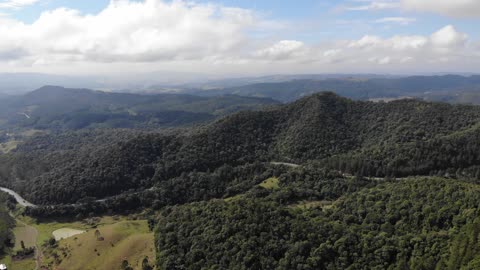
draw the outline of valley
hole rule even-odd
[[[480,108],[472,105],[455,105],[409,99],[380,102],[350,100],[328,91],[305,97],[293,102],[233,113],[208,122],[165,129],[117,128],[84,128],[68,130],[45,129],[41,132],[28,132],[13,150],[0,155],[0,184],[10,197],[8,204],[17,224],[10,227],[14,243],[7,254],[14,254],[22,244],[36,247],[37,255],[20,260],[5,260],[14,269],[20,267],[46,269],[199,269],[203,267],[224,269],[289,269],[300,264],[307,269],[372,269],[386,266],[414,269],[455,269],[460,266],[473,267],[479,258],[473,244],[460,236],[476,232],[478,174],[480,170],[479,139]],[[458,247],[472,247],[471,253],[457,253]]]
[[[323,1],[189,0],[0,0],[0,270],[480,270],[480,27],[480,0],[345,0]]]

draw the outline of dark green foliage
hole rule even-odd
[[[231,202],[216,201],[166,208],[159,217],[156,241],[159,252],[157,260],[160,269],[201,269],[205,267],[214,269],[458,269],[463,266],[472,265],[477,257],[477,237],[480,191],[476,185],[439,179],[414,179],[402,181],[382,183],[374,187],[362,189],[354,193],[349,193],[332,208],[327,209],[315,208],[307,210],[300,210],[265,200],[242,199]]]
[[[327,92],[305,98],[288,105],[263,111],[243,112],[232,115],[206,126],[190,130],[165,133],[152,133],[111,130],[68,133],[61,135],[47,135],[36,137],[19,147],[16,153],[0,156],[0,180],[4,185],[12,187],[29,199],[39,204],[68,203],[87,198],[100,198],[147,189],[156,185],[169,192],[173,187],[186,196],[177,196],[188,199],[174,203],[188,202],[194,196],[197,201],[206,190],[217,197],[224,193],[228,179],[202,180],[204,173],[212,172],[225,165],[233,167],[256,162],[285,161],[303,164],[309,161],[319,161],[317,165],[353,175],[384,176],[429,175],[434,174],[476,177],[480,175],[480,170],[475,167],[480,164],[477,124],[480,120],[480,107],[462,106],[406,100],[386,103],[352,101]],[[167,194],[161,197],[162,204],[171,201]],[[30,185],[23,185],[24,181],[29,181]],[[189,192],[181,191],[182,186]]]
[[[12,199],[6,193],[0,192],[0,255],[4,254],[7,248],[12,246],[14,242],[14,237],[12,232],[15,222],[9,214],[9,209],[8,205],[10,205]]]
[[[439,101],[473,103],[478,102],[478,91],[480,88],[480,76],[477,75],[468,77],[452,75],[447,75],[443,76],[418,76],[395,78],[368,78],[356,79],[354,75],[350,78],[331,79],[327,78],[313,79],[300,79],[281,82],[249,84],[248,85],[232,87],[223,89],[197,92],[194,94],[212,96],[228,94],[234,94],[242,96],[263,97],[268,97],[285,102],[290,102],[311,94],[326,91],[332,91],[339,95],[354,99],[365,100],[379,98],[395,98],[409,96]]]
[[[4,100],[0,100],[0,119],[5,120],[5,124],[0,125],[1,128],[17,129],[26,128],[44,129],[57,131],[74,130],[85,128],[130,128],[153,129],[161,127],[169,127],[195,124],[212,120],[219,116],[223,116],[240,110],[257,109],[265,105],[273,105],[278,103],[272,99],[249,97],[243,97],[230,95],[218,97],[202,97],[189,95],[173,94],[146,95],[102,92],[85,89],[68,89],[52,86],[46,86],[25,95]]]
[[[149,220],[149,226],[156,232],[157,264],[160,269],[444,269],[476,269],[480,261],[478,244],[480,188],[476,183],[480,176],[480,108],[407,100],[383,103],[353,101],[328,93],[321,93],[290,104],[261,111],[241,112],[195,129],[155,132],[116,130],[90,130],[37,136],[20,145],[16,151],[0,156],[0,184],[13,188],[30,200],[46,205],[60,203],[77,203],[72,205],[47,206],[27,209],[25,213],[37,217],[68,216],[78,218],[107,213],[126,213],[147,207],[160,211],[158,218]],[[258,184],[271,177],[278,179],[278,188],[268,189]],[[414,175],[442,175],[450,179],[420,177],[396,178]],[[294,162],[303,166],[272,165],[271,161]],[[368,179],[362,176],[386,177]]]

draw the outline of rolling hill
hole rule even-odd
[[[394,78],[357,77],[353,75],[349,78],[300,79],[278,82],[259,83],[218,89],[206,90],[194,92],[199,95],[212,96],[228,94],[233,94],[242,96],[263,97],[269,97],[284,102],[290,102],[311,94],[324,91],[332,91],[339,95],[354,99],[364,100],[393,98],[412,97],[434,101],[444,101],[462,103],[467,103],[476,102],[476,100],[467,100],[454,97],[463,93],[478,93],[480,89],[480,76],[476,75],[468,76],[451,75],[433,76],[417,76]]]
[[[154,128],[187,125],[208,121],[240,110],[257,109],[266,105],[273,105],[278,103],[270,99],[242,97],[230,95],[217,97],[200,97],[189,95],[170,94],[150,95],[110,93],[85,89],[70,89],[54,86],[46,86],[22,96],[11,97],[0,101],[0,129],[13,129],[18,128],[29,129],[64,130],[79,129],[89,127],[126,128]]]
[[[300,163],[317,162],[320,166],[349,173],[373,176],[399,176],[421,174],[456,173],[475,174],[480,163],[480,146],[478,142],[478,124],[480,120],[480,107],[408,100],[385,103],[354,101],[329,93],[320,93],[299,100],[293,103],[260,111],[250,111],[237,113],[204,126],[179,132],[161,133],[112,130],[104,131],[72,132],[59,135],[51,134],[37,136],[18,146],[17,150],[1,157],[1,183],[17,190],[28,199],[41,204],[60,203],[71,203],[87,197],[100,198],[121,194],[130,190],[141,190],[169,184],[169,189],[175,186],[174,181],[192,181],[181,178],[190,172],[201,172],[210,173],[225,165],[236,167],[255,162],[282,161]]]
[[[0,155],[0,185],[10,187],[40,207],[26,209],[25,214],[39,219],[80,219],[108,213],[127,214],[137,211],[152,214],[147,225],[155,227],[156,264],[158,269],[293,269],[300,267],[305,269],[476,269],[480,263],[478,205],[480,166],[480,107],[410,100],[399,100],[387,102],[356,101],[325,91],[288,104],[231,114],[213,122],[193,128],[156,131],[117,129],[86,129],[32,136],[9,153]],[[102,257],[110,248],[103,243],[97,243],[90,233],[80,237],[61,242],[59,246],[65,250],[64,259],[53,264],[68,267],[82,259],[85,250],[74,243],[81,241],[90,252],[98,252],[91,265],[103,265]],[[138,265],[139,257],[133,254],[129,263]],[[110,250],[124,252],[122,245]],[[135,246],[147,238],[130,242]]]

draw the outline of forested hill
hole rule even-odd
[[[203,122],[241,110],[257,109],[263,106],[273,105],[278,103],[270,98],[242,97],[231,95],[227,95],[216,97],[202,97],[178,94],[167,94],[147,95],[103,92],[86,89],[70,89],[54,86],[46,86],[22,96],[13,96],[0,100],[0,128],[7,129],[17,129],[21,128],[28,129],[69,130],[88,127],[127,128],[152,128],[177,126]]]
[[[234,94],[242,96],[263,97],[268,97],[285,102],[290,102],[314,93],[325,91],[332,91],[339,95],[355,99],[363,100],[385,98],[396,98],[410,96],[430,100],[446,101],[454,103],[479,103],[480,97],[478,93],[480,89],[480,76],[471,76],[446,75],[442,76],[415,76],[396,78],[360,78],[353,76],[350,78],[335,78],[318,80],[310,79],[300,79],[281,82],[277,82],[257,83],[220,89],[193,92],[198,95],[213,96],[228,94]]]
[[[0,180],[4,185],[14,188],[31,201],[42,204],[75,202],[86,197],[100,198],[124,193],[130,190],[140,190],[168,183],[173,187],[178,179],[191,172],[212,172],[222,166],[242,166],[248,163],[278,161],[301,163],[314,162],[319,166],[347,173],[371,176],[440,175],[476,175],[480,159],[479,129],[480,107],[472,106],[456,106],[440,103],[431,103],[413,100],[403,100],[387,103],[378,103],[348,100],[331,93],[319,93],[293,103],[260,111],[250,111],[237,113],[205,126],[176,134],[119,132],[114,130],[80,132],[37,136],[19,146],[15,152],[0,156]]]

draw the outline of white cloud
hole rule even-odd
[[[395,36],[391,38],[387,39],[383,39],[377,36],[371,36],[367,35],[358,40],[351,41],[347,47],[366,50],[370,50],[387,49],[391,50],[398,51],[413,49],[413,50],[423,48],[428,43],[428,39],[423,36]]]
[[[0,71],[48,72],[73,74],[154,72],[159,70],[182,71],[196,71],[215,74],[250,74],[286,72],[377,72],[387,72],[399,69],[432,71],[441,67],[462,66],[477,71],[480,64],[478,49],[467,36],[451,26],[447,26],[429,35],[396,35],[389,37],[366,35],[355,40],[325,40],[312,45],[304,42],[299,38],[284,36],[278,30],[284,24],[264,20],[251,10],[181,1],[148,0],[144,1],[113,0],[106,8],[97,14],[84,14],[75,10],[61,8],[44,12],[34,23],[24,23],[6,16],[0,16]],[[402,23],[402,17],[389,17],[378,20],[386,23]],[[265,34],[267,28],[274,28],[277,34],[273,37]],[[378,3],[396,3],[391,1],[377,2],[376,7],[387,7]],[[359,2],[370,6],[373,2]]]
[[[367,35],[355,40],[343,40],[334,41],[324,44],[320,44],[313,48],[309,48],[309,54],[305,58],[315,59],[317,65],[323,65],[335,70],[341,69],[344,73],[345,70],[364,71],[390,72],[396,70],[401,70],[404,72],[411,72],[421,70],[429,72],[441,70],[451,71],[452,66],[459,67],[472,70],[472,67],[480,65],[480,60],[476,52],[476,48],[469,46],[468,38],[466,34],[457,31],[454,27],[449,25],[442,28],[430,35],[396,35],[388,38],[372,35]]]
[[[212,57],[238,49],[245,40],[244,31],[255,24],[255,17],[251,11],[242,9],[189,3],[181,1],[166,2],[159,0],[147,0],[143,2],[117,0],[110,2],[109,6],[97,15],[84,15],[75,10],[62,8],[51,11],[44,12],[37,21],[31,24],[26,24],[10,20],[0,26],[0,47],[15,49],[19,47],[30,54],[33,61],[37,63],[52,58],[63,58],[68,61],[79,60],[104,62],[119,61],[153,61],[179,59],[199,59],[207,56]]]
[[[468,37],[466,34],[458,32],[452,25],[448,25],[441,29],[431,35],[430,39],[435,48],[446,49],[452,48],[456,48],[464,46],[466,42]]]
[[[17,9],[35,4],[39,2],[41,0],[9,0],[5,1],[1,1],[0,4],[0,9]]]
[[[348,7],[345,9],[352,11],[360,11],[377,10],[390,9],[399,8],[400,6],[401,5],[397,2],[389,1],[358,1],[356,2],[361,2],[362,4],[354,6]]]
[[[386,17],[373,21],[376,23],[394,23],[404,25],[408,25],[412,23],[416,22],[416,20],[415,18],[403,17]]]
[[[387,56],[383,57],[372,57],[367,60],[370,62],[375,63],[379,65],[385,65],[391,63],[392,59],[390,56]]]
[[[325,51],[323,54],[324,57],[334,57],[340,55],[342,51],[341,49],[332,49]]]
[[[447,25],[429,36],[413,35],[415,36],[405,36],[397,35],[386,39],[376,36],[367,35],[358,40],[349,41],[348,47],[356,49],[375,51],[381,50],[400,51],[418,51],[423,49],[428,50],[432,50],[443,51],[453,49],[460,49],[466,45],[468,37],[465,33],[459,32],[451,25]]]
[[[293,40],[283,40],[267,48],[262,49],[257,51],[255,54],[256,57],[277,60],[283,60],[293,58],[297,58],[305,54],[305,47],[304,43],[299,41]]]
[[[401,0],[402,7],[409,10],[413,10],[417,11],[438,13],[444,15],[454,17],[480,17],[480,1],[476,0]]]

